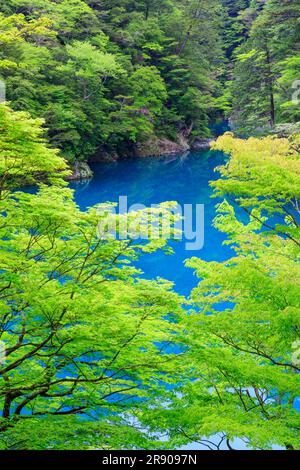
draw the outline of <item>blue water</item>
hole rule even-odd
[[[128,205],[140,203],[147,206],[167,201],[175,201],[182,205],[187,204],[205,204],[204,248],[196,251],[186,251],[186,241],[171,243],[175,253],[169,257],[161,251],[150,255],[145,255],[138,263],[138,267],[142,269],[146,278],[153,279],[159,276],[174,282],[176,291],[181,294],[189,295],[192,288],[197,285],[197,280],[192,271],[184,266],[184,260],[196,256],[208,261],[221,261],[229,258],[232,254],[230,249],[222,245],[225,237],[212,226],[215,215],[215,206],[218,201],[211,198],[212,192],[209,182],[218,178],[218,174],[213,170],[225,161],[225,156],[220,152],[202,151],[169,157],[157,157],[142,159],[127,159],[112,163],[99,163],[92,166],[94,173],[94,178],[87,182],[74,182],[70,185],[75,191],[76,201],[83,210],[100,202],[118,202],[119,196],[128,196]]]
[[[184,266],[184,260],[196,256],[209,261],[221,261],[229,258],[232,254],[231,250],[222,244],[225,237],[213,227],[212,223],[216,214],[215,209],[218,199],[211,199],[212,193],[209,182],[218,178],[218,174],[214,170],[225,161],[225,155],[219,152],[207,151],[202,151],[174,157],[122,160],[115,163],[101,163],[93,165],[94,178],[87,182],[74,182],[70,185],[75,191],[75,199],[82,210],[102,202],[118,202],[119,196],[128,196],[128,205],[139,203],[147,205],[156,204],[167,201],[175,201],[182,205],[187,204],[205,204],[204,244],[203,249],[196,251],[185,251],[185,241],[171,243],[175,254],[168,256],[161,252],[145,255],[138,263],[138,267],[144,270],[144,277],[153,279],[159,276],[174,282],[176,291],[181,294],[189,296],[192,289],[197,285],[198,281],[193,272]],[[205,450],[206,448],[196,442],[185,446],[180,450]],[[232,443],[236,449],[245,449],[244,445],[241,440],[236,440]]]

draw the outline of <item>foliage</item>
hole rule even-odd
[[[101,149],[122,153],[126,150],[132,151],[136,142],[144,141],[160,133],[175,138],[177,134],[193,128],[196,134],[205,135],[209,132],[207,125],[212,112],[212,98],[219,93],[214,65],[222,69],[222,46],[220,38],[220,2],[215,0],[197,1],[193,0],[135,1],[126,0],[93,2],[82,0],[61,0],[54,2],[47,0],[6,0],[0,2],[0,46],[0,78],[6,82],[7,98],[15,110],[26,110],[34,117],[45,119],[51,146],[60,148],[68,160],[87,159]],[[145,90],[149,90],[149,96],[145,100]],[[188,112],[186,106],[193,109],[192,113]]]
[[[268,0],[262,5],[258,1],[249,23],[249,10],[245,10],[241,20],[248,27],[248,32],[241,44],[234,52],[235,64],[233,79],[230,85],[232,96],[232,103],[233,109],[231,115],[233,126],[241,133],[249,135],[256,133],[268,133],[276,124],[289,123],[295,123],[299,121],[299,104],[293,101],[294,82],[299,79],[299,21],[300,15],[299,2],[292,0]]]
[[[5,357],[0,366],[0,400],[2,412],[0,423],[0,448],[51,449],[99,448],[149,446],[150,436],[131,428],[131,409],[148,407],[151,397],[164,396],[166,381],[175,379],[174,375],[180,356],[168,351],[167,345],[174,343],[174,334],[180,328],[181,310],[181,298],[172,291],[172,284],[161,279],[150,281],[143,280],[132,262],[144,254],[167,248],[165,238],[142,242],[132,239],[120,240],[107,236],[106,227],[112,217],[117,228],[121,222],[120,217],[111,213],[112,206],[95,207],[86,212],[81,212],[74,202],[72,191],[62,186],[62,178],[66,165],[56,151],[49,149],[41,138],[40,122],[29,118],[25,113],[14,112],[6,106],[0,104],[1,140],[0,168],[1,186],[1,219],[0,304],[1,314],[0,337],[5,347]],[[145,210],[130,215],[127,221],[129,227],[138,224],[146,230],[149,213]],[[42,173],[45,181],[35,193],[15,191],[20,182],[35,183]],[[164,204],[156,210],[161,220],[170,215],[170,204]],[[56,184],[46,185],[46,179]]]
[[[171,396],[168,408],[162,413],[160,408],[144,421],[155,430],[161,429],[169,423],[172,442],[178,446],[193,440],[216,450],[223,442],[230,449],[235,448],[234,441],[239,438],[251,449],[272,449],[275,445],[290,449],[299,449],[299,411],[295,408],[299,399],[300,281],[300,215],[299,206],[300,184],[300,165],[298,143],[272,137],[261,139],[238,140],[228,133],[217,141],[215,148],[230,153],[231,157],[227,164],[220,168],[222,178],[213,183],[215,194],[226,198],[218,206],[215,227],[228,235],[226,243],[232,247],[232,258],[224,262],[208,262],[195,258],[187,260],[187,266],[195,271],[200,280],[199,285],[193,290],[191,300],[196,311],[188,317],[186,327],[188,353],[183,359],[191,380],[183,380],[180,389]]]
[[[67,166],[65,161],[59,157],[56,150],[48,148],[43,137],[42,120],[35,120],[31,118],[24,112],[13,112],[7,105],[0,105],[0,145],[1,152],[0,161],[0,195],[3,199],[7,192],[15,188],[21,181],[24,184],[30,184],[36,181],[37,176],[42,177],[52,183],[63,184],[62,178],[67,174]]]
[[[293,96],[299,97],[299,3],[295,0],[70,0],[0,0],[0,79],[5,83],[8,103],[0,105],[0,339],[7,355],[0,363],[0,449],[106,449],[178,447],[196,441],[210,448],[234,448],[236,439],[241,439],[249,448],[270,449],[277,445],[287,449],[299,449],[299,393],[300,269],[300,214],[299,105]],[[163,233],[163,218],[177,220],[172,213],[173,203],[163,203],[151,214],[148,209],[131,213],[128,217],[114,214],[114,204],[98,205],[83,213],[75,204],[72,191],[64,184],[69,162],[87,159],[100,151],[132,154],[137,144],[161,137],[193,139],[210,136],[210,121],[225,115],[240,135],[267,134],[265,138],[240,139],[226,133],[213,147],[229,155],[228,161],[219,170],[221,178],[211,184],[217,197],[224,199],[217,207],[215,227],[226,234],[233,256],[225,262],[206,262],[195,257],[185,263],[201,280],[191,294],[188,316],[183,313],[182,304],[188,302],[174,292],[172,283],[161,279],[144,280],[134,261],[158,250],[171,253],[163,237],[142,242],[133,237],[136,226],[147,236],[150,215],[157,217]],[[129,228],[128,241],[109,236],[111,223],[119,233],[124,222]]]

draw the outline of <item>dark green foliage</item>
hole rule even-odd
[[[300,17],[300,6],[298,0],[267,0],[263,5],[259,2],[251,2],[250,7],[244,11],[241,19],[249,28],[246,39],[239,48],[234,51],[235,65],[232,81],[230,87],[233,98],[233,107],[232,120],[235,127],[245,133],[267,133],[278,124],[299,121],[299,103],[293,102],[293,84],[299,77],[299,61],[300,45],[299,41],[300,35],[299,21]]]

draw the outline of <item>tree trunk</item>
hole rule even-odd
[[[146,2],[145,18],[146,22],[149,18],[150,12],[150,6],[151,0]]]
[[[266,44],[266,51],[268,78],[267,78],[269,89],[270,110],[270,121],[271,127],[274,127],[276,120],[275,102],[274,93],[274,86],[272,72],[270,52],[268,47]]]
[[[186,34],[182,43],[178,45],[177,54],[179,57],[184,51],[189,41],[191,34],[192,27],[190,27],[190,28]]]

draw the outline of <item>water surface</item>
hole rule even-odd
[[[222,246],[224,235],[217,231],[212,225],[215,214],[215,206],[218,201],[211,198],[212,192],[208,182],[218,178],[215,168],[224,162],[225,156],[221,152],[203,151],[168,157],[157,157],[141,159],[127,159],[112,163],[99,163],[92,166],[94,173],[94,178],[87,182],[74,182],[70,185],[75,191],[75,198],[82,210],[102,202],[118,202],[119,196],[127,196],[129,205],[140,203],[148,206],[167,201],[177,201],[180,205],[189,204],[205,204],[205,223],[204,232],[205,240],[203,249],[196,251],[186,251],[186,241],[178,242],[171,242],[175,255],[167,256],[161,251],[151,255],[144,255],[137,265],[145,272],[145,277],[153,279],[159,276],[174,282],[176,291],[185,295],[189,295],[191,290],[197,283],[192,271],[184,267],[184,261],[189,257],[197,256],[208,261],[221,261],[227,259],[231,253],[229,248]]]

